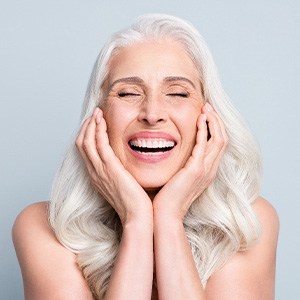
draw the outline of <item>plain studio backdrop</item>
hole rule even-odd
[[[49,199],[53,178],[67,146],[78,128],[81,106],[91,70],[97,54],[110,34],[130,24],[138,15],[157,12],[176,15],[192,22],[206,40],[215,58],[224,87],[235,105],[241,112],[260,143],[264,164],[262,195],[272,203],[280,215],[281,225],[277,260],[276,299],[300,299],[299,279],[300,237],[299,161],[300,157],[299,132],[299,88],[300,84],[299,59],[299,19],[300,1],[232,1],[182,1],[168,0],[134,1],[66,0],[62,1],[10,0],[1,3],[0,18],[1,41],[0,46],[0,126],[1,130],[0,181],[1,210],[0,208],[0,299],[18,300],[23,298],[22,278],[11,239],[11,227],[18,213],[30,203]]]

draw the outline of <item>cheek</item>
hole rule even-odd
[[[197,125],[197,120],[200,114],[200,108],[199,111],[194,108],[196,107],[184,106],[177,111],[176,117],[179,131],[181,132],[182,136],[183,139],[187,139],[190,140],[195,139],[197,128],[196,123]]]
[[[109,139],[111,147],[112,145],[113,150],[117,150],[121,146],[124,133],[134,118],[134,111],[131,110],[124,106],[115,104],[116,105],[111,105],[103,109],[104,118],[105,118],[107,126],[107,132]]]
[[[185,107],[187,106],[180,108],[180,114],[177,115],[177,127],[180,133],[182,140],[181,148],[182,158],[182,162],[181,167],[183,167],[188,159],[191,155],[194,147],[195,145],[197,130],[197,120],[200,114],[200,109],[199,107],[199,111],[194,108],[196,107]]]

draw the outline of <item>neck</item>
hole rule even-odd
[[[161,188],[151,188],[149,189],[145,189],[146,192],[151,200],[153,201],[155,197]]]

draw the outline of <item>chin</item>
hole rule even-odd
[[[178,171],[178,168],[169,168],[171,167],[166,168],[166,167],[162,165],[155,164],[153,165],[133,167],[132,166],[132,165],[128,168],[127,169],[136,180],[142,188],[146,191],[151,191],[155,190],[159,191]]]
[[[168,181],[154,182],[156,183],[142,182],[138,181],[138,182],[142,187],[144,190],[148,192],[149,191],[159,191],[167,182]]]
[[[157,178],[159,177],[153,178],[149,178],[149,175],[148,178],[140,178],[142,177],[136,178],[137,181],[142,187],[146,192],[157,191],[158,191],[169,181],[170,177],[166,178]]]

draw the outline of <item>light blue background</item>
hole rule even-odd
[[[299,128],[299,88],[300,84],[299,59],[299,15],[300,1],[190,1],[161,0],[141,1],[116,1],[66,0],[62,1],[10,0],[1,3],[0,16],[0,102],[0,126],[1,130],[0,157],[0,202],[0,299],[23,299],[22,280],[10,235],[11,227],[18,212],[30,203],[48,199],[53,178],[59,162],[78,124],[81,105],[92,66],[100,48],[110,34],[131,23],[136,16],[153,11],[173,14],[191,21],[205,37],[215,57],[225,89],[246,119],[261,145],[264,163],[264,176],[262,193],[276,208],[282,221],[278,252],[276,299],[300,299],[299,281],[300,237],[299,171],[300,163]]]

